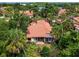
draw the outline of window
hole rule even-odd
[[[52,38],[46,38],[46,42],[52,42]]]
[[[40,37],[42,38],[36,38],[37,41],[44,41],[44,38]]]

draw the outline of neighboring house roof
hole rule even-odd
[[[59,16],[65,14],[66,13],[66,9],[63,9],[61,8],[58,13]]]
[[[73,21],[74,25],[77,30],[79,30],[79,16],[75,17],[73,17],[74,20]]]
[[[51,27],[49,23],[47,21],[43,20],[39,20],[36,22],[32,22],[28,27],[28,32],[30,33],[27,33],[27,37],[31,37],[29,38],[34,37],[51,37],[50,33],[51,31]]]
[[[28,16],[33,16],[33,11],[25,10],[27,11],[20,11],[20,13],[21,13]]]
[[[12,7],[8,6],[6,7],[0,7],[0,14],[11,14],[15,12],[13,11],[11,11],[5,10]]]

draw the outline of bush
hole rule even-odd
[[[60,56],[65,56],[63,57],[67,56],[66,57],[70,56],[74,57],[72,56],[79,56],[78,52],[79,54],[79,44],[77,43],[72,44],[68,45],[68,48],[64,49],[60,52]]]
[[[3,56],[6,55],[6,56],[24,56],[24,50],[25,50],[24,48],[25,48],[26,45],[25,45],[26,44],[26,38],[25,38],[25,34],[20,30],[19,29],[12,29],[5,32],[5,33],[2,33],[3,36],[0,35],[0,42],[1,44],[0,44],[0,47],[1,49],[0,49],[0,56]],[[5,48],[5,51],[4,48]],[[6,38],[4,39],[4,38]],[[5,39],[7,39],[5,40]],[[2,39],[2,40],[1,40]]]
[[[25,52],[25,56],[30,57],[35,57],[39,56],[38,49],[38,47],[33,43],[29,43],[31,44],[28,44]]]
[[[48,57],[50,54],[50,49],[47,47],[45,45],[40,53],[42,57]]]

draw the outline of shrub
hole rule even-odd
[[[39,56],[38,49],[38,47],[33,43],[29,43],[31,44],[28,44],[25,52],[25,56],[30,57],[35,57]]]
[[[50,49],[47,47],[45,45],[40,53],[42,57],[48,57],[50,54]]]

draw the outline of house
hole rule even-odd
[[[4,12],[5,8],[4,7],[0,7],[0,16],[4,16],[5,13]]]
[[[63,8],[60,8],[59,13],[58,11],[58,16],[60,16],[66,14],[66,12],[67,10]]]
[[[79,16],[75,17],[72,18],[74,19],[73,22],[74,26],[76,30],[79,30]]]
[[[53,40],[53,38],[50,33],[52,29],[50,28],[52,28],[49,23],[45,20],[37,20],[39,21],[35,21],[31,22],[29,26],[28,27],[27,35],[28,41],[33,42],[52,42]]]
[[[30,17],[31,19],[33,16],[33,11],[29,10],[25,10],[27,11],[20,11],[20,13]]]

